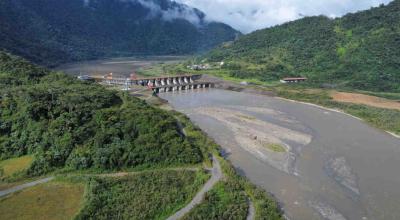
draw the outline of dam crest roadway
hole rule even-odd
[[[150,89],[155,93],[162,93],[175,91],[188,90],[198,89],[205,88],[214,88],[216,83],[204,81],[201,81],[202,75],[199,74],[195,75],[187,75],[167,76],[159,77],[137,78],[132,76],[129,78],[116,78],[109,74],[102,78],[95,78],[95,80],[107,85],[115,85],[124,86],[126,90],[130,90],[133,86],[137,86],[146,87]]]

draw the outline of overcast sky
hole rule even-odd
[[[228,24],[244,33],[271,26],[300,18],[304,16],[319,15],[323,14],[332,17],[340,16],[349,12],[354,12],[370,8],[372,6],[377,6],[382,3],[387,4],[392,0],[174,0],[199,9],[206,13],[209,20],[221,21]]]

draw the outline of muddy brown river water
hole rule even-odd
[[[322,219],[336,220],[347,219],[373,220],[386,219],[400,220],[400,140],[384,132],[371,127],[356,118],[337,112],[308,105],[265,96],[214,89],[199,90],[160,94],[161,98],[168,100],[175,109],[184,113],[221,145],[226,156],[240,172],[253,182],[274,195],[281,204],[288,218],[301,220]],[[282,147],[277,150],[269,147],[271,143]]]

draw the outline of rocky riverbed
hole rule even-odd
[[[366,220],[371,219],[400,219],[400,211],[397,206],[400,202],[400,192],[398,188],[400,182],[400,140],[382,131],[373,128],[358,119],[339,112],[314,106],[289,101],[260,94],[213,89],[195,90],[161,94],[160,97],[169,101],[173,108],[186,114],[223,148],[224,154],[242,174],[249,178],[252,182],[262,187],[273,194],[281,204],[288,218],[302,220],[325,219],[331,220],[356,219]]]
[[[250,114],[244,113],[240,111],[229,108],[199,108],[194,111],[199,114],[214,118],[224,124],[232,133],[237,143],[244,149],[260,160],[286,173],[296,175],[295,169],[296,153],[300,149],[293,149],[300,146],[303,147],[311,142],[311,136],[305,133],[293,130],[287,127],[260,120]],[[259,113],[273,115],[283,115],[283,113],[272,109],[250,108],[244,108],[246,112]],[[289,120],[285,117],[281,117],[278,119],[290,123],[296,123],[295,121]]]

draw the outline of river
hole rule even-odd
[[[222,147],[225,155],[239,171],[251,181],[274,195],[281,204],[288,218],[301,220],[322,219],[336,220],[351,219],[373,220],[378,219],[400,219],[400,140],[384,132],[374,128],[351,116],[317,107],[266,96],[215,89],[204,89],[160,94],[161,98],[166,99],[177,110],[187,115]]]
[[[54,69],[56,71],[62,71],[68,74],[73,75],[100,75],[102,76],[107,74],[112,73],[116,76],[124,76],[128,77],[129,75],[136,72],[141,69],[146,68],[153,66],[157,64],[170,64],[179,62],[187,58],[183,56],[146,56],[144,57],[128,57],[114,58],[99,60],[77,62],[65,64],[59,66]]]

